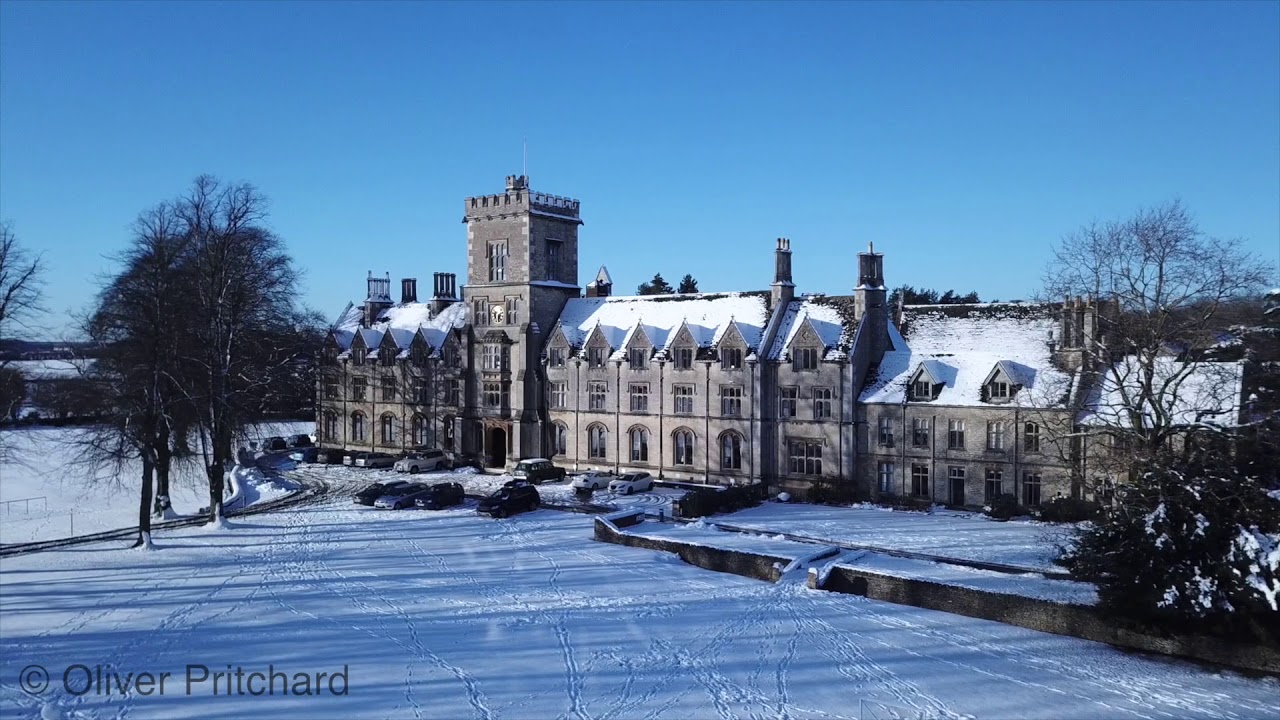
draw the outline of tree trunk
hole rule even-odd
[[[157,438],[154,445],[155,459],[156,493],[154,505],[154,515],[159,518],[164,518],[170,505],[170,483],[172,460],[172,448],[170,447],[168,434],[164,433]]]
[[[150,451],[144,451],[142,459],[143,465],[139,512],[139,538],[133,547],[146,547],[150,545],[151,518],[150,513],[152,498],[152,487],[155,465]]]

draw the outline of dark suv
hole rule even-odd
[[[537,484],[550,481],[564,480],[566,476],[565,468],[556,467],[550,460],[542,458],[533,458],[519,461],[512,474],[514,480]]]
[[[512,487],[505,487],[480,500],[477,512],[491,515],[496,518],[501,518],[524,511],[535,510],[540,503],[540,497],[536,489],[530,485],[520,485]]]
[[[446,482],[432,485],[426,492],[416,497],[415,502],[416,507],[432,510],[438,510],[450,506],[460,504],[464,499],[464,491],[461,485],[455,482]]]

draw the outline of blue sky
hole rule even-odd
[[[650,3],[411,3],[11,2],[0,3],[0,211],[27,245],[48,254],[50,327],[63,327],[67,311],[85,307],[139,211],[182,192],[200,172],[256,183],[272,200],[272,224],[305,270],[305,301],[332,316],[363,293],[365,270],[429,279],[433,271],[465,272],[462,198],[501,190],[504,175],[519,171],[524,137],[534,189],[581,198],[580,283],[606,263],[623,291],[660,271],[671,280],[691,271],[704,290],[763,289],[771,281],[773,238],[791,237],[799,290],[844,293],[856,283],[856,252],[872,240],[884,254],[888,283],[979,291],[984,298],[1026,298],[1036,291],[1052,242],[1090,219],[1120,217],[1140,207],[1181,196],[1211,235],[1245,237],[1256,252],[1274,261],[1280,256],[1280,3]]]

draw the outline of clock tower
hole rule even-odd
[[[467,225],[468,275],[462,298],[469,306],[472,354],[466,389],[467,400],[463,418],[464,452],[483,457],[486,467],[507,467],[520,458],[543,456],[549,447],[549,425],[545,416],[545,391],[539,355],[546,335],[568,299],[580,296],[577,275],[577,235],[581,223],[578,200],[531,191],[526,176],[507,176],[505,193],[466,198],[463,222]]]

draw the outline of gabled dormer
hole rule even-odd
[[[1028,369],[1011,361],[1001,360],[994,366],[985,379],[981,388],[981,399],[985,402],[1000,404],[1011,402],[1015,396],[1027,383],[1026,373]]]
[[[573,347],[569,342],[561,325],[556,324],[546,346],[545,357],[548,368],[553,369],[564,368],[572,354]]]
[[[668,344],[667,353],[672,366],[676,370],[693,370],[693,362],[697,355],[698,345],[685,320],[672,336]]]
[[[607,361],[612,354],[614,349],[608,341],[601,327],[597,325],[591,332],[584,343],[582,354],[588,370],[601,370],[605,369]]]
[[[326,337],[321,352],[321,362],[325,365],[336,365],[343,350],[336,334],[331,331]]]
[[[736,322],[730,322],[720,339],[716,347],[721,369],[728,371],[737,371],[745,369],[748,355],[750,350]]]
[[[793,336],[788,348],[788,352],[794,371],[810,371],[817,370],[822,359],[825,355],[826,348],[810,317],[806,315],[800,320],[800,324]]]
[[[425,367],[432,354],[432,349],[423,332],[419,331],[414,333],[407,349],[407,355],[411,365],[415,367]]]
[[[366,339],[366,331],[363,329],[354,335],[349,350],[349,355],[352,365],[361,366],[365,364],[370,349]]]
[[[937,399],[940,392],[949,383],[949,377],[954,374],[955,370],[936,360],[924,360],[911,375],[907,389],[909,400],[916,402],[929,402]]]
[[[627,335],[623,343],[623,348],[629,368],[634,371],[647,370],[653,354],[653,344],[641,324],[637,323]]]

